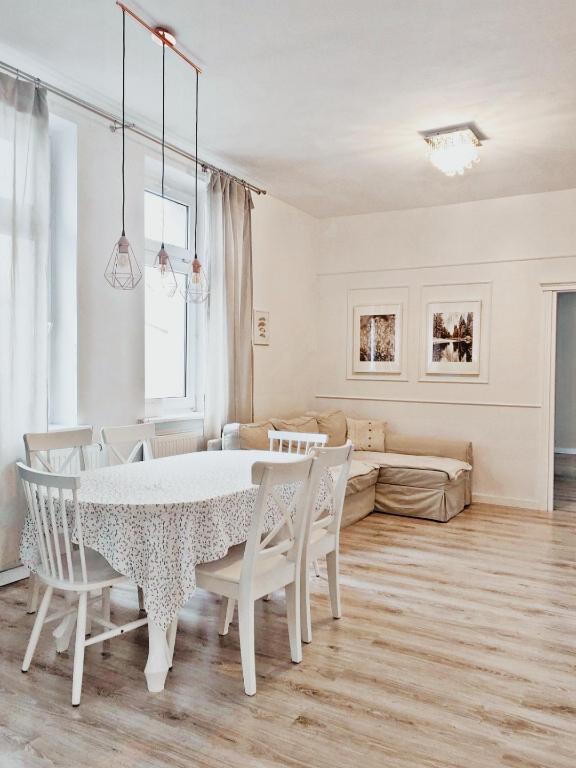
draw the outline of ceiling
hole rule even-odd
[[[318,217],[342,215],[427,206],[576,187],[576,0],[249,0],[142,0],[132,5],[150,21],[172,27],[183,46],[206,71],[200,78],[200,153],[266,188],[271,194]],[[120,101],[121,14],[112,0],[0,0],[0,45],[14,47],[79,94],[108,105]],[[127,94],[129,119],[157,126],[160,115],[160,50],[134,22],[127,22]],[[473,120],[487,137],[480,163],[462,177],[447,178],[429,164],[419,131]],[[170,139],[188,144],[193,136],[193,71],[172,54],[168,57],[167,130]]]

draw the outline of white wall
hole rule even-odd
[[[254,306],[259,311],[270,311],[271,346],[254,346],[254,392],[255,418],[299,414],[312,407],[315,370],[315,338],[314,325],[315,293],[315,267],[317,220],[298,210],[269,196],[254,196],[253,243]]]
[[[558,296],[557,334],[556,357],[556,397],[555,420],[555,447],[560,450],[567,450],[571,452],[576,452],[576,293],[566,293]]]
[[[576,276],[576,190],[423,209],[323,220],[319,225],[318,290],[318,326],[316,401],[319,407],[341,407],[349,413],[377,416],[387,420],[392,430],[407,433],[469,439],[475,444],[475,496],[479,500],[526,506],[545,506],[545,480],[542,469],[543,443],[543,410],[544,302],[541,282],[574,280]],[[422,285],[492,283],[492,308],[488,383],[419,382]],[[409,295],[408,322],[408,382],[346,380],[347,293],[350,288],[373,288],[385,286],[407,286]]]

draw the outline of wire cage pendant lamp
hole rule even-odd
[[[195,100],[195,208],[194,231],[194,255],[183,295],[187,302],[198,304],[203,303],[209,297],[209,285],[205,269],[198,257],[198,128],[199,106],[199,74],[196,69]]]
[[[122,167],[122,234],[114,246],[103,275],[112,288],[120,290],[132,290],[138,285],[142,277],[142,272],[125,233],[125,84],[126,32],[126,24],[125,12],[123,8],[122,13]]]
[[[169,255],[165,247],[164,238],[165,202],[164,184],[165,172],[165,62],[166,42],[164,38],[162,41],[162,139],[161,146],[162,150],[161,173],[162,222],[162,239],[161,246],[155,258],[154,267],[159,272],[161,280],[161,290],[166,296],[171,297],[175,295],[178,285]]]

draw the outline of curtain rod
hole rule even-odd
[[[122,120],[106,110],[56,86],[50,84],[5,62],[0,61],[0,69],[5,71],[19,78],[33,83],[38,87],[42,87],[47,91],[86,110],[110,122],[110,129],[114,132],[122,127]],[[205,170],[209,170],[223,175],[241,184],[248,189],[258,194],[266,194],[266,190],[262,189],[231,173],[198,157],[198,164]],[[125,129],[157,145],[163,144],[160,138],[133,123],[126,123]],[[196,163],[195,155],[173,144],[166,142],[165,147],[173,153]]]

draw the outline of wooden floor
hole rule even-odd
[[[4,768],[68,766],[76,768],[253,767],[386,768],[575,768],[576,756],[576,514],[562,512],[549,514],[477,505],[445,524],[375,514],[342,533],[343,618],[336,622],[329,617],[325,577],[313,581],[314,642],[305,648],[303,664],[291,665],[282,594],[257,606],[257,695],[250,699],[243,694],[236,624],[226,639],[216,633],[217,602],[198,593],[184,612],[176,645],[175,665],[163,694],[147,695],[142,674],[147,648],[145,629],[114,641],[107,659],[95,648],[87,649],[83,702],[78,710],[70,707],[72,660],[66,655],[57,657],[48,637],[43,637],[30,673],[23,675],[19,669],[32,618],[24,613],[26,591],[24,582],[0,590],[0,765]],[[116,616],[134,614],[136,594],[115,592]]]
[[[554,509],[576,512],[576,455],[566,454],[555,454],[554,475]]]

